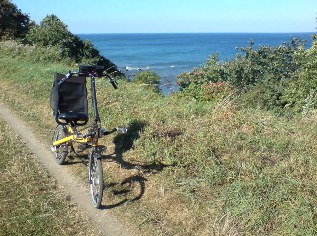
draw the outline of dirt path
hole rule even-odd
[[[18,118],[13,112],[0,102],[0,117],[8,123],[12,128],[24,141],[27,146],[37,157],[39,161],[58,182],[59,185],[65,188],[66,192],[70,195],[72,200],[90,217],[92,223],[94,223],[96,228],[104,235],[133,235],[124,228],[122,224],[116,220],[114,216],[110,214],[108,210],[98,210],[93,207],[90,198],[88,190],[83,185],[83,183],[76,178],[65,168],[56,164],[54,157],[50,150],[50,147],[46,146],[37,140],[31,129],[25,125],[23,121]]]

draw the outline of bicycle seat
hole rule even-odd
[[[82,113],[70,112],[62,112],[64,113],[60,113],[56,118],[56,122],[60,124],[73,124],[81,126],[87,124],[89,118],[87,114]]]

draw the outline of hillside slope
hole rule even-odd
[[[129,128],[129,134],[109,137],[104,141],[108,148],[104,160],[107,188],[104,204],[120,218],[140,228],[144,235],[186,235],[204,235],[217,234],[234,235],[238,233],[267,235],[268,234],[288,235],[297,234],[311,235],[317,233],[316,208],[317,195],[316,191],[317,177],[316,141],[317,115],[313,110],[309,116],[290,119],[277,116],[273,113],[240,105],[235,99],[215,103],[194,101],[180,94],[164,97],[142,86],[119,80],[119,89],[115,92],[107,81],[99,80],[97,84],[99,105],[103,124],[108,128],[123,125]],[[15,51],[2,45],[0,63],[0,99],[11,107],[34,128],[43,139],[49,144],[54,125],[49,106],[49,96],[53,73],[57,71],[65,73],[69,68],[63,64],[46,63],[32,59],[35,52],[25,48]],[[81,164],[69,166],[76,176],[83,177],[87,173]]]

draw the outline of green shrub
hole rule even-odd
[[[148,71],[143,71],[137,74],[136,75],[133,80],[134,83],[145,85],[147,86],[147,88],[157,93],[161,92],[160,91],[159,85],[160,83],[160,78],[155,72],[146,70]]]
[[[160,78],[155,72],[151,71],[144,71],[139,73],[135,76],[135,77],[133,81],[136,83],[140,84],[157,85],[160,83]]]
[[[312,94],[316,94],[317,90],[317,41],[314,41],[311,48],[300,53],[302,54],[299,58],[302,62],[301,68],[298,71],[294,76],[293,80],[285,86],[285,89],[282,98],[283,102],[287,104],[290,108],[296,112],[302,112],[304,108],[307,109],[307,104],[308,100],[312,98]],[[310,103],[310,108],[317,108],[317,104],[315,102],[314,104]]]
[[[109,68],[112,67],[116,70],[116,66],[109,60],[102,56],[99,52],[93,45],[90,41],[83,41],[80,37],[73,34],[69,31],[67,27],[57,16],[53,15],[49,15],[41,21],[40,25],[36,25],[32,27],[26,37],[29,43],[42,47],[50,48],[51,47],[57,48],[57,50],[61,57],[74,59],[73,60],[78,63],[93,64],[97,64],[105,66]]]
[[[258,49],[254,49],[252,40],[247,48],[237,48],[241,53],[237,55],[235,59],[223,62],[219,61],[217,55],[212,55],[208,61],[203,66],[196,68],[191,72],[183,73],[178,76],[178,85],[182,93],[197,100],[204,101],[214,101],[223,97],[222,90],[210,90],[215,83],[224,82],[228,86],[232,87],[234,91],[240,91],[242,95],[241,98],[247,105],[260,108],[280,112],[291,111],[296,113],[301,112],[308,100],[308,96],[311,96],[311,89],[316,92],[317,88],[316,66],[317,64],[316,42],[309,50],[305,50],[305,41],[298,38],[294,38],[289,42],[276,47],[270,46],[260,46]],[[226,92],[230,90],[227,86]]]
[[[178,76],[177,84],[178,84],[180,91],[184,91],[191,85],[197,85],[199,89],[202,84],[206,83],[213,82],[225,81],[223,63],[219,62],[217,54],[213,54],[206,62],[203,66],[199,68],[193,68],[195,69],[191,72],[185,72],[179,75]]]

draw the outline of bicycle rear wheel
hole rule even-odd
[[[52,151],[54,151],[55,159],[58,164],[61,165],[65,162],[66,157],[68,153],[68,145],[69,144],[65,143],[55,147],[52,146]],[[63,125],[58,124],[55,129],[52,141],[52,143],[63,138],[67,136],[67,127]]]
[[[89,171],[89,176],[88,174],[89,179],[90,191],[92,202],[95,208],[100,208],[102,200],[103,194],[103,188],[104,184],[103,179],[103,172],[102,163],[99,156],[96,152],[92,151],[89,155],[89,167],[88,165]]]

